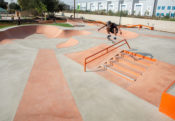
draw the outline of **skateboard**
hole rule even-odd
[[[108,35],[107,38],[110,42],[111,40],[114,45],[116,42],[114,42],[118,39],[116,38],[117,39],[112,39],[111,35],[110,38]]]

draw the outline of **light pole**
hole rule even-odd
[[[74,1],[74,20],[75,18],[75,0]]]
[[[120,27],[121,22],[121,18],[122,14],[121,16],[122,12],[122,2],[120,2],[120,8],[121,8],[120,12],[119,25]]]

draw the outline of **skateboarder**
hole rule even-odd
[[[109,21],[106,23],[107,24],[98,29],[99,32],[102,28],[106,27],[106,30],[108,34],[107,38],[110,39],[111,35],[109,34],[112,33],[115,35],[114,40],[116,40],[117,34],[119,30],[121,35],[122,33],[120,29],[117,24],[113,23],[110,21]]]
[[[18,19],[18,25],[21,25],[21,20],[19,16]]]

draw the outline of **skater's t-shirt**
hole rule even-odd
[[[114,23],[113,23],[110,25],[111,29],[115,29],[114,28],[118,29],[116,24]]]
[[[116,32],[118,32],[118,26],[117,28],[118,25],[114,23],[111,23],[110,28],[110,32],[114,33],[114,28],[116,28]]]

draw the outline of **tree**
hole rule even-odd
[[[18,0],[18,3],[22,9],[23,10],[35,10],[37,13],[42,14],[43,12],[54,13],[52,12],[57,12],[61,10],[64,10],[69,7],[65,4],[58,1],[60,0],[30,0],[30,2],[27,0]]]
[[[0,0],[0,7],[4,9],[7,9],[7,4],[9,3],[5,2],[3,1],[5,0]]]
[[[33,6],[34,5],[34,0],[30,0],[30,2],[28,0],[18,0],[18,3],[20,6],[22,10],[28,10],[35,7],[35,6]],[[33,6],[33,7],[32,6]]]
[[[22,9],[23,10],[35,9],[35,8],[39,11],[43,11],[47,10],[49,12],[53,12],[59,10],[58,7],[58,5],[59,1],[57,0],[30,0],[30,2],[27,0],[18,0],[18,2]]]
[[[32,10],[33,12],[33,10],[37,12],[38,14],[42,14],[43,12],[47,11],[46,5],[40,0],[30,0],[30,2],[27,0],[18,0],[18,3],[22,9],[23,10]]]
[[[59,11],[59,0],[40,0],[44,3],[42,4],[45,4],[48,12],[52,12]]]
[[[42,13],[47,11],[46,5],[43,4],[42,1],[38,0],[35,0],[35,9],[38,13],[42,14]]]
[[[14,3],[10,3],[9,6],[9,8],[12,10],[20,10],[20,6],[17,4],[13,2]]]
[[[64,3],[60,2],[58,6],[60,12],[61,11],[69,9],[69,6]]]

